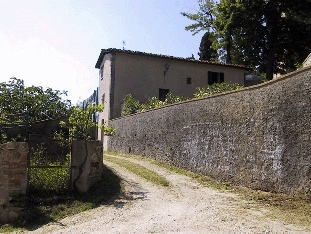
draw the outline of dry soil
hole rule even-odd
[[[151,183],[121,167],[116,164],[106,161],[103,162],[118,174],[122,178],[125,187],[126,195],[122,198],[115,200],[113,204],[101,206],[95,209],[91,210],[63,219],[56,223],[50,223],[30,233],[142,233],[244,233],[311,233],[310,227],[296,226],[281,220],[273,220],[269,214],[269,209],[255,202],[247,201],[237,194],[224,191],[217,190],[204,186],[193,179],[189,177],[172,172],[162,167],[153,164],[145,160],[139,160],[131,158],[122,158],[141,165],[165,177],[170,183],[170,187],[165,187]]]

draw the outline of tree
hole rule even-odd
[[[225,32],[224,30],[220,30],[215,27],[223,26],[222,24],[218,25],[215,23],[217,19],[217,5],[214,1],[204,0],[198,0],[199,8],[198,12],[194,14],[187,13],[183,12],[181,14],[191,20],[195,21],[196,23],[190,25],[184,28],[187,30],[193,32],[193,35],[197,34],[198,32],[207,30],[209,32],[213,32],[214,37],[210,37],[212,44],[212,48],[219,51],[220,60],[224,60],[228,63],[231,63],[231,58],[230,54],[231,48],[231,43],[230,32]],[[224,52],[226,52],[226,58],[223,57]],[[218,22],[222,22],[219,19]]]
[[[200,11],[196,14],[182,14],[193,20],[197,21],[197,24],[193,24],[187,27],[186,30],[198,31],[203,30],[214,30],[217,39],[213,43],[214,48],[219,50],[221,54],[226,54],[226,62],[237,63],[252,67],[260,72],[264,72],[268,80],[272,79],[274,73],[284,73],[286,68],[295,69],[298,63],[302,63],[305,58],[311,51],[311,35],[310,24],[306,23],[310,19],[309,12],[311,8],[311,0],[299,0],[295,1],[281,0],[260,0],[256,1],[226,0],[221,0],[218,4],[212,5],[213,2],[206,0],[204,5],[203,0],[199,0]],[[205,24],[203,22],[205,13],[208,18],[211,14],[213,20],[207,20]],[[202,18],[193,17],[200,14]],[[200,25],[208,25],[205,27],[200,27]]]
[[[54,90],[50,88],[44,90],[41,86],[37,87],[38,86],[25,87],[24,81],[13,77],[8,83],[4,82],[0,83],[0,123],[5,124],[30,123],[36,121],[50,119],[54,119],[66,116],[71,113],[71,102],[68,100],[63,100],[62,97],[63,95],[67,96],[67,92],[65,91]]]
[[[88,147],[87,141],[91,139],[91,135],[92,130],[98,128],[98,124],[92,119],[95,112],[102,112],[104,109],[104,105],[97,106],[88,104],[84,111],[83,107],[76,106],[72,108],[72,112],[69,118],[68,124],[62,121],[59,123],[62,128],[68,127],[69,129],[70,138],[69,141],[65,141],[64,135],[62,131],[58,132],[55,132],[55,136],[54,138],[58,140],[61,144],[71,144],[73,139],[78,140],[82,140],[84,145],[85,152],[84,159],[78,168],[78,176],[74,179],[73,183],[73,187],[74,191],[78,192],[77,183],[79,179],[80,179],[84,169],[83,169],[87,161],[89,153],[88,152]],[[106,136],[111,136],[115,134],[116,130],[109,126],[100,125],[100,128]]]
[[[103,104],[99,106],[93,105],[88,104],[84,111],[83,107],[76,106],[72,108],[71,114],[69,117],[68,124],[62,121],[60,123],[61,127],[66,127],[66,125],[69,129],[69,134],[72,139],[83,140],[87,140],[91,139],[92,131],[95,127],[96,131],[98,127],[98,123],[96,122],[92,119],[94,115],[95,112],[101,112],[105,109]],[[116,133],[115,132],[115,128],[114,130],[112,127],[101,125],[100,128],[104,133],[107,136],[111,136]],[[60,133],[56,133],[56,135],[59,134]],[[56,138],[60,139],[59,137]]]
[[[197,54],[201,57],[198,59],[203,60],[213,61],[217,60],[217,50],[212,47],[213,41],[213,34],[209,32],[206,32],[202,38],[199,49],[200,52]]]
[[[201,31],[205,30],[209,31],[213,29],[213,22],[215,18],[214,11],[215,7],[215,3],[213,1],[203,0],[198,0],[199,7],[199,11],[195,14],[185,13],[186,12],[181,12],[182,15],[185,16],[191,20],[195,21],[196,23],[190,25],[184,28],[187,29],[185,30],[191,31],[194,35]]]

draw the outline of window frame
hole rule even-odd
[[[208,82],[207,80],[208,85],[211,85],[215,83],[223,83],[224,81],[224,73],[222,72],[218,72],[208,71]]]

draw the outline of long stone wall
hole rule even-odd
[[[11,143],[1,144],[0,147],[0,224],[6,222],[11,219],[17,218],[19,214],[19,208],[13,206],[10,202],[13,199],[21,195],[26,195],[27,179],[27,162],[28,144],[24,142],[9,142]]]
[[[113,120],[110,123],[112,127],[118,127],[117,134],[109,139],[107,150],[142,155],[165,161],[174,165],[207,175],[220,180],[228,180],[249,187],[265,190],[293,194],[311,192],[311,164],[311,66],[263,84],[198,100],[189,101]]]

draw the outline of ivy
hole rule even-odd
[[[209,96],[229,91],[236,90],[243,88],[245,86],[242,86],[236,83],[231,84],[227,83],[217,83],[203,87],[197,87],[196,90],[197,90],[195,94],[194,93],[194,98],[200,98]]]
[[[158,108],[167,105],[184,101],[191,99],[183,95],[173,95],[172,93],[168,93],[164,102],[155,97],[148,98],[147,102],[141,103],[137,100],[135,100],[132,94],[126,95],[124,99],[124,105],[122,109],[121,116],[124,116],[141,112],[151,109]],[[203,87],[197,87],[195,95],[194,93],[194,98],[200,98],[224,92],[240,89],[244,87],[236,83],[231,84],[225,83],[217,83]]]

